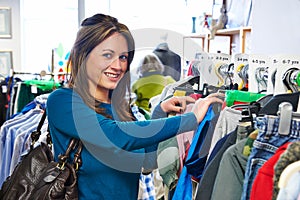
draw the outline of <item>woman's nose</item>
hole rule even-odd
[[[121,63],[119,59],[120,58],[116,58],[112,61],[111,66],[112,68],[117,69],[121,69]]]

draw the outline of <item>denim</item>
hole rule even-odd
[[[255,121],[255,125],[259,132],[256,139],[253,144],[253,147],[250,154],[248,159],[246,168],[242,195],[241,200],[246,200],[250,199],[250,194],[253,182],[257,174],[258,170],[269,158],[273,156],[278,148],[279,147],[287,142],[291,142],[296,141],[300,139],[300,122],[292,119],[291,124],[290,131],[288,135],[282,135],[278,133],[279,119],[281,119],[277,116],[267,115],[263,117],[257,117]]]

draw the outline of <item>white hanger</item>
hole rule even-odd
[[[298,161],[296,161],[288,165],[282,172],[279,179],[278,186],[280,188],[285,188],[291,176],[295,173],[300,171],[300,160]]]

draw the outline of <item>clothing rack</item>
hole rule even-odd
[[[13,70],[12,75],[29,75],[42,76],[40,77],[47,76],[51,76],[52,78],[57,75],[68,75],[68,73],[66,72],[60,72],[56,73],[52,72],[48,73],[46,71],[42,70],[40,73],[30,72],[28,72],[14,71]]]

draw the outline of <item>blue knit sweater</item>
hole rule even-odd
[[[164,118],[147,121],[121,122],[109,119],[89,108],[78,94],[71,89],[61,88],[52,92],[49,96],[47,102],[47,110],[50,132],[54,146],[55,159],[57,159],[58,155],[64,152],[71,138],[80,138],[84,144],[82,155],[83,164],[78,173],[78,187],[80,200],[108,200],[112,199],[133,200],[137,199],[140,173],[144,157],[145,147],[154,145],[177,134],[196,129],[197,125],[196,119],[194,114],[190,113],[170,118]],[[153,115],[157,117],[164,114],[159,105]],[[108,114],[112,113],[110,104],[101,104]]]

